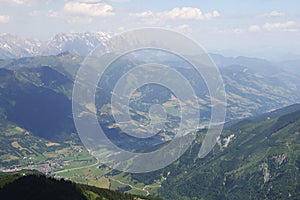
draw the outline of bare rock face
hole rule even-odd
[[[287,155],[285,154],[281,154],[279,155],[273,156],[272,158],[278,165],[279,166],[283,164],[287,159]]]
[[[111,37],[111,34],[103,32],[99,32],[91,33],[88,32],[84,33],[61,33],[56,35],[48,40],[44,41],[31,39],[27,39],[20,37],[8,34],[4,34],[0,35],[0,59],[11,58],[15,58],[37,56],[41,56],[54,55],[58,54],[62,52],[69,51],[75,52],[80,55],[85,56],[98,46],[103,47],[105,46],[105,42]]]

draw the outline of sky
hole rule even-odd
[[[8,33],[28,38],[45,40],[60,32],[92,32],[99,31],[115,33],[120,33],[129,30],[146,27],[161,27],[171,29],[185,34],[199,43],[207,51],[232,55],[241,55],[267,57],[289,55],[300,55],[300,0],[294,0],[99,0],[0,0],[0,34]]]

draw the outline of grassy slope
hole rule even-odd
[[[254,119],[240,122],[227,128],[223,133],[221,141],[222,145],[217,145],[212,153],[201,161],[196,156],[200,146],[197,142],[179,161],[168,167],[171,174],[163,185],[161,194],[168,199],[188,198],[203,199],[300,199],[300,177],[299,173],[300,161],[300,111],[287,113],[275,115],[271,114],[259,120]],[[224,138],[234,134],[234,138],[227,148],[224,147]]]
[[[41,175],[36,172],[30,171],[24,171],[16,173],[4,173],[0,174],[0,195],[1,199],[32,199],[30,200],[39,199],[58,199],[67,200],[86,199],[90,200],[103,199],[118,200],[149,199],[149,200],[153,198],[151,198],[121,193],[121,192],[109,190],[81,184],[76,184],[72,182],[63,180],[58,180]]]

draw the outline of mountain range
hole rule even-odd
[[[0,60],[1,87],[0,88],[0,110],[4,119],[10,121],[31,132],[38,136],[42,136],[47,139],[60,134],[65,133],[75,132],[72,116],[71,105],[71,99],[74,79],[84,57],[72,52],[65,52],[54,56],[40,56]],[[235,120],[257,115],[268,111],[292,104],[300,101],[300,79],[293,73],[262,59],[241,57],[237,58],[227,58],[220,55],[212,55],[218,66],[224,81],[227,98],[227,114],[226,121]],[[104,112],[105,108],[103,106],[106,101],[110,99],[110,90],[121,75],[134,66],[138,65],[142,62],[136,59],[122,60],[122,59],[111,66],[110,70],[106,75],[106,80],[102,86],[107,89],[101,96],[102,105],[96,105],[102,116],[101,120],[105,122],[111,118],[111,114]],[[190,80],[200,93],[198,98],[201,98],[201,115],[206,119],[210,117],[209,99],[203,81],[193,73],[186,69],[182,63],[169,63],[169,61],[162,61],[166,64],[170,64]],[[148,90],[138,100],[153,99],[150,101],[162,101],[161,103],[175,104],[170,95],[161,89],[153,92],[153,88],[143,88]],[[137,107],[133,110],[136,116],[141,116],[141,106],[140,102],[136,102]]]
[[[295,103],[300,102],[299,60],[274,63],[263,59],[244,57],[226,57],[216,54],[211,54],[222,76],[227,96],[227,111],[225,128],[212,152],[202,160],[197,157],[206,128],[197,131],[197,139],[181,158],[164,169],[146,174],[128,174],[96,167],[107,172],[102,179],[107,180],[109,175],[130,181],[124,188],[124,182],[109,184],[110,188],[121,188],[125,191],[137,191],[149,194],[148,184],[156,184],[153,194],[169,199],[299,199],[300,194],[299,159],[300,105]],[[73,160],[77,162],[75,168],[94,161],[86,152],[80,152],[83,148],[75,129],[72,112],[72,90],[77,71],[86,55],[99,44],[105,46],[105,42],[111,35],[104,33],[60,34],[48,41],[26,40],[3,34],[0,38],[0,57],[5,58],[0,60],[0,166],[8,167],[18,165],[30,165],[35,162],[46,164],[56,159],[58,165]],[[129,150],[137,150],[148,145],[150,150],[164,144],[175,134],[173,130],[176,125],[176,103],[171,93],[157,86],[153,87],[149,86],[139,88],[132,101],[130,111],[134,119],[141,123],[146,123],[148,119],[147,110],[152,103],[160,103],[167,106],[166,112],[170,117],[170,121],[165,130],[152,139],[139,141],[129,138],[118,129],[109,109],[112,89],[117,80],[130,69],[144,63],[143,59],[148,59],[148,53],[141,57],[133,57],[121,58],[110,66],[99,83],[105,89],[96,93],[96,109],[100,124],[105,126],[110,138],[117,143],[122,140],[124,144],[117,144]],[[201,117],[205,120],[210,119],[210,101],[203,80],[192,71],[183,62],[162,57],[155,61],[173,67],[186,77],[198,91],[197,95],[201,104]],[[95,112],[94,108],[87,104],[81,104],[86,112]],[[68,175],[85,182],[87,178],[83,178],[66,171]],[[145,183],[143,188],[134,188],[133,183],[138,184]],[[74,149],[79,152],[73,154]],[[46,183],[50,181],[42,178]]]
[[[47,40],[43,40],[27,39],[9,34],[4,34],[0,35],[0,59],[11,58],[15,58],[36,56],[55,55],[65,51],[73,51],[81,55],[85,56],[95,48],[98,46],[103,46],[107,40],[111,37],[111,34],[102,32],[97,32],[91,33],[88,32],[84,33],[62,33],[58,34],[51,38]]]

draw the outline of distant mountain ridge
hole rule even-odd
[[[12,59],[0,60],[0,79],[2,81],[0,85],[0,107],[3,111],[3,115],[9,120],[32,132],[36,135],[47,138],[65,132],[75,131],[72,121],[71,102],[73,83],[77,72],[84,57],[72,52],[66,52],[53,56],[40,56]],[[267,67],[270,72],[272,69],[272,65],[263,59],[259,65],[260,59],[241,58],[237,59],[222,57],[219,55],[218,63],[224,82],[227,95],[227,120],[234,120],[252,116],[295,103],[300,101],[300,79],[291,79],[291,74],[282,70],[274,74],[269,74],[261,68]],[[111,79],[113,80],[123,73],[120,69],[127,66],[133,66],[141,62],[133,60],[127,62],[121,61],[111,68]],[[182,68],[182,63],[172,63],[172,64],[200,87],[203,85],[194,74],[189,71]],[[201,111],[202,116],[209,116],[209,111],[206,105],[209,101],[205,98],[205,94],[201,94],[203,98],[203,107]],[[113,84],[104,84],[106,88],[110,88]],[[23,101],[24,98],[28,100],[26,105]],[[152,97],[149,92],[145,97]],[[33,112],[33,104],[37,111]],[[48,124],[47,120],[52,122],[52,125]],[[36,123],[42,120],[45,123]],[[65,109],[58,109],[59,106]],[[166,65],[171,63],[166,61]],[[160,93],[161,98],[164,93]],[[109,99],[109,94],[105,96]],[[37,122],[33,125],[31,122]],[[246,59],[245,63],[241,62]],[[226,59],[230,61],[226,63]],[[48,126],[41,126],[45,124]]]
[[[42,40],[27,39],[9,34],[0,35],[0,59],[25,57],[38,56],[55,55],[65,51],[71,51],[75,52],[80,55],[85,56],[93,49],[100,45],[104,46],[106,41],[111,37],[111,33],[99,32],[95,32],[93,33],[87,32],[83,33],[60,33],[49,39],[44,41]]]

